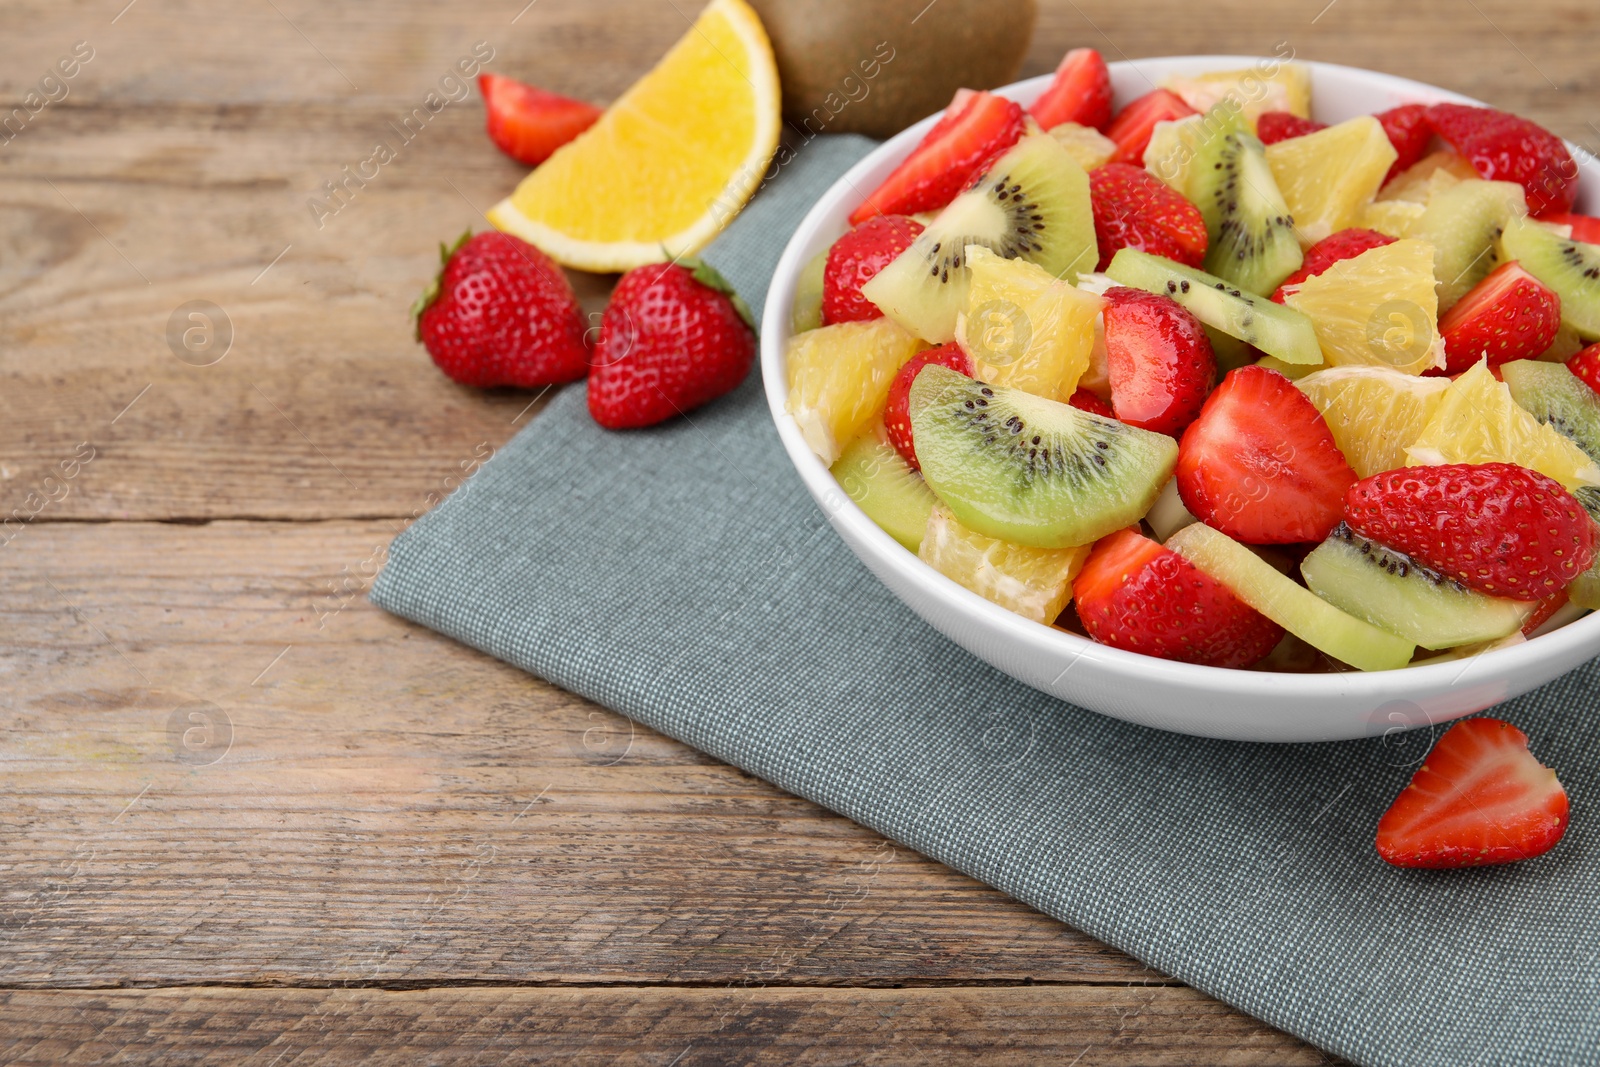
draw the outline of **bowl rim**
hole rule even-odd
[[[848,198],[861,199],[860,180],[890,157],[903,158],[939,117],[936,112],[893,136],[858,161],[818,197],[789,238],[775,270],[763,308],[760,359],[768,408],[793,466],[832,524],[849,529],[846,546],[870,551],[876,565],[889,568],[900,578],[929,586],[929,592],[995,636],[1050,657],[1071,656],[1067,670],[1085,660],[1115,671],[1197,691],[1260,697],[1328,697],[1332,688],[1353,699],[1422,697],[1469,682],[1481,683],[1521,673],[1546,659],[1560,659],[1587,642],[1600,650],[1600,611],[1520,644],[1440,663],[1373,672],[1297,673],[1225,668],[1183,663],[1114,648],[1062,629],[1025,619],[943,576],[883,531],[850,499],[805,441],[787,409],[786,344],[790,337],[789,315],[797,282],[819,233],[828,227],[829,218]],[[1419,81],[1357,67],[1301,59],[1221,54],[1150,57],[1109,63],[1112,73],[1165,74],[1178,67],[1199,71],[1274,62],[1297,62],[1317,72],[1356,77],[1409,102],[1458,102],[1487,107],[1482,101]],[[1054,78],[1047,74],[1005,85],[993,92],[1027,104]],[[1600,183],[1600,165],[1587,165],[1589,157],[1578,149],[1573,155],[1592,182]]]

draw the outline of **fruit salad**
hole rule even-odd
[[[1212,667],[1284,671],[1391,670],[1517,644],[1600,605],[1600,221],[1574,213],[1579,168],[1561,140],[1527,120],[1489,108],[1421,101],[1327,125],[1314,119],[1310,71],[1292,62],[1172,79],[1118,109],[1102,57],[1078,48],[1030,108],[993,93],[963,90],[900,165],[849,215],[852,227],[807,266],[795,300],[787,358],[789,410],[806,441],[871,520],[940,574],[1023,617],[1124,650]]]

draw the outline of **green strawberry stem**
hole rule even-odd
[[[454,243],[448,246],[442,240],[439,245],[441,264],[440,269],[431,280],[411,306],[409,312],[413,320],[415,340],[421,341],[420,316],[439,298],[443,272],[453,255],[474,235],[469,227]]]

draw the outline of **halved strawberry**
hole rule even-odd
[[[1566,365],[1571,372],[1597,393],[1600,393],[1600,342],[1584,348],[1567,361]]]
[[[1107,418],[1115,418],[1115,413],[1110,404],[1093,392],[1083,387],[1078,387],[1067,401],[1070,405],[1085,411]]]
[[[1560,326],[1560,297],[1544,286],[1514,260],[1500,265],[1449,309],[1437,326],[1445,344],[1447,364],[1440,373],[1450,375],[1459,374],[1486,357],[1491,367],[1515,360],[1536,358],[1550,346]]]
[[[1516,182],[1525,188],[1529,213],[1535,216],[1569,212],[1574,202],[1579,168],[1561,139],[1538,125],[1520,117],[1494,109],[1447,103],[1430,106],[1427,117],[1434,130],[1474,167],[1483,179]]]
[[[943,116],[916,147],[849,218],[854,226],[875,215],[912,214],[945,207],[968,183],[990,157],[1018,141],[1025,129],[1025,116],[1021,105],[991,93],[960,90]]]
[[[487,133],[498,148],[518,161],[531,166],[539,165],[557,149],[577,137],[603,115],[603,108],[555,94],[501,75],[482,73],[477,81],[485,102]]]
[[[1513,725],[1491,718],[1470,718],[1449,727],[1377,825],[1376,848],[1383,860],[1395,866],[1417,868],[1454,868],[1513,862],[1538,856],[1552,849],[1564,835],[1569,821],[1569,801],[1555,773],[1530,754],[1527,736]]]
[[[1238,599],[1231,591],[1170,550],[1129,527],[1099,540],[1072,585],[1078,616],[1091,638],[1109,646],[1172,660],[1226,668],[1248,668],[1267,656],[1282,638],[1283,629]]]
[[[1301,267],[1287,278],[1270,297],[1276,303],[1284,303],[1285,289],[1325,272],[1337,262],[1352,258],[1372,249],[1393,243],[1395,239],[1379,232],[1367,229],[1349,228],[1335,233],[1313,244],[1305,253]]]
[[[1209,239],[1204,218],[1195,204],[1142,168],[1123,163],[1109,163],[1090,172],[1091,202],[1100,258],[1097,269],[1104,271],[1117,251],[1126,246],[1199,268],[1203,263]]]
[[[1328,125],[1286,112],[1272,112],[1261,113],[1257,121],[1257,135],[1264,145],[1269,145],[1326,129]]]
[[[1558,225],[1566,225],[1571,227],[1571,236],[1573,240],[1591,244],[1600,244],[1600,218],[1568,213],[1554,213],[1542,216],[1542,221]]]
[[[1434,132],[1428,120],[1428,106],[1421,104],[1406,104],[1380,113],[1375,116],[1383,127],[1387,136],[1397,153],[1397,159],[1385,176],[1385,183],[1421,160],[1426,152]]]
[[[1156,124],[1162,121],[1173,121],[1198,113],[1177,95],[1165,89],[1157,89],[1131,102],[1118,113],[1104,132],[1118,147],[1109,162],[1142,166],[1144,154]]]
[[[1197,417],[1215,380],[1217,366],[1211,344],[1198,319],[1169,297],[1125,287],[1113,287],[1103,295],[1107,303],[1103,316],[1112,405],[1116,419],[1136,427],[1176,437]]]
[[[1178,491],[1186,509],[1212,527],[1250,545],[1322,541],[1342,518],[1345,494],[1358,478],[1339,450],[1325,421],[1312,402],[1283,375],[1264,367],[1248,366],[1231,371],[1206,401],[1199,416],[1182,435],[1177,466]]]
[[[1052,82],[1028,110],[1044,130],[1069,122],[1103,131],[1111,119],[1113,94],[1109,71],[1101,55],[1095,49],[1082,48],[1069,51],[1059,65]]]
[[[920,470],[920,464],[916,456],[909,412],[909,392],[917,374],[929,364],[936,363],[970,377],[975,373],[971,360],[957,344],[951,342],[919,353],[902,365],[891,384],[884,413],[885,427],[889,441],[913,469]]]

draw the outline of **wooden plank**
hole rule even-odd
[[[0,984],[34,986],[240,982],[448,981],[918,983],[965,981],[1166,981],[1120,954],[841,818],[499,663],[375,610],[362,596],[393,523],[38,524],[0,551],[0,812]]]
[[[973,1063],[1027,1067],[1046,1062],[1091,1067],[1182,1064],[1186,1067],[1325,1065],[1338,1061],[1182,987],[1037,985],[1031,987],[905,990],[460,988],[401,991],[366,989],[210,989],[0,993],[0,1058],[17,1067],[91,1062],[272,1063],[285,1067],[356,1061],[368,1064],[526,1062],[689,1067],[711,1064],[788,1065]]]

